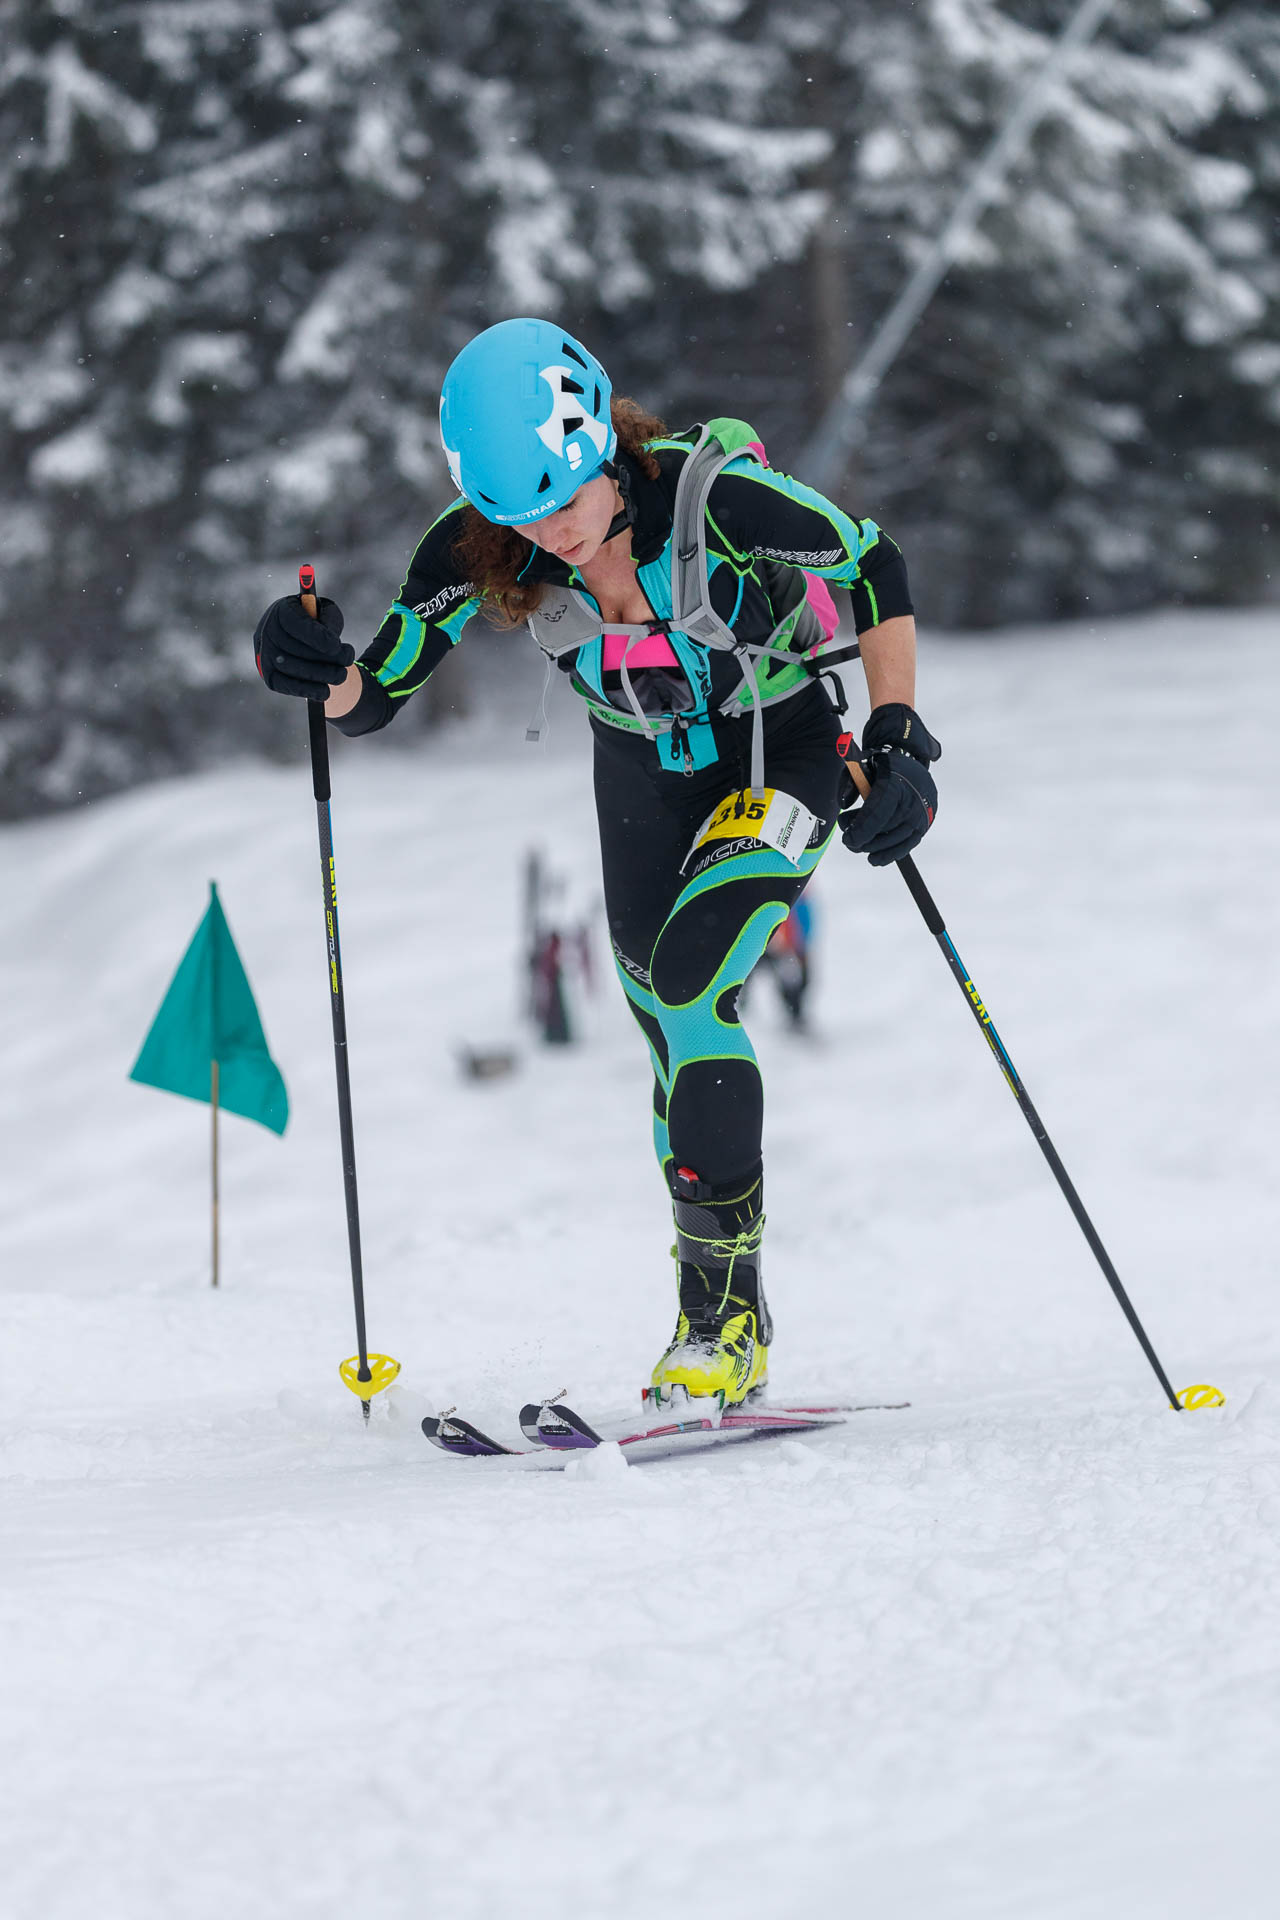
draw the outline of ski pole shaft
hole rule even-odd
[[[1077,1222],[1174,1411],[1183,1410],[1115,1268],[1033,1104],[979,994],[950,937],[942,916],[909,854],[896,863],[928,929],[932,933]],[[846,755],[846,766],[864,800],[871,790],[861,766]]]
[[[359,1361],[358,1382],[373,1382],[368,1360],[357,1183],[336,886],[330,811],[331,792],[327,735],[323,698],[307,700],[313,794],[316,804],[328,953],[330,996],[348,1234]],[[305,565],[298,570],[303,609],[312,619],[318,615],[314,569]],[[370,1416],[369,1399],[361,1400],[365,1420]]]

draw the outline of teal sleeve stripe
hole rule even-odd
[[[464,629],[481,604],[481,595],[476,595],[457,606],[449,615],[434,622],[435,626],[447,636],[453,645],[457,644]]]
[[[777,493],[821,515],[828,521],[839,544],[844,546],[847,558],[830,565],[815,565],[805,562],[806,570],[847,585],[857,580],[861,558],[879,539],[880,529],[873,520],[856,521],[818,491],[773,468],[762,468],[751,460],[729,463],[725,470]]]
[[[391,615],[398,615],[400,620],[400,636],[383,665],[377,670],[376,678],[381,685],[389,687],[409,673],[421,654],[426,630],[424,619],[398,599],[389,610]]]
[[[389,611],[389,616],[399,616],[401,628],[400,635],[388,658],[375,676],[393,698],[416,691],[420,681],[410,677],[422,654],[429,628],[420,615],[400,601],[396,601]],[[431,622],[431,630],[444,634],[452,646],[457,644],[465,627],[481,603],[478,595],[460,604],[448,616]]]

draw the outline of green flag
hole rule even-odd
[[[211,882],[210,903],[170,985],[132,1069],[130,1079],[207,1103],[211,1100],[213,1062],[218,1062],[218,1104],[282,1134],[288,1121],[288,1100],[282,1076],[270,1055],[253,995],[219,900],[216,885]]]

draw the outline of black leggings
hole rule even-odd
[[[731,1186],[752,1175],[761,1162],[763,1091],[757,1059],[736,1012],[737,992],[804,886],[829,842],[845,776],[835,745],[841,726],[824,692],[816,687],[765,713],[765,784],[802,802],[820,821],[798,865],[745,834],[712,842],[689,860],[696,833],[719,803],[748,785],[750,720],[727,726],[728,750],[714,766],[688,777],[662,769],[651,744],[595,724],[595,788],[607,912],[616,965],[633,1014],[648,1041],[654,1068],[654,1149],[669,1181],[672,1165],[689,1167],[713,1187]]]

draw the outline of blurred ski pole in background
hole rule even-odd
[[[358,1353],[340,1364],[341,1379],[361,1399],[363,1418],[369,1421],[371,1395],[389,1386],[401,1369],[398,1362],[383,1354],[368,1354],[366,1331],[357,1186],[336,889],[330,810],[330,776],[324,698],[318,697],[307,701],[313,791],[316,803],[325,911],[331,1008],[348,1233]],[[318,617],[314,568],[305,564],[299,568],[300,595],[304,612],[312,619]]]
[[[1105,1248],[1058,1155],[977,990],[947,932],[944,921],[910,855],[895,862],[929,930],[933,934],[1073,1214],[1174,1411],[1222,1403],[1222,1395],[1209,1386],[1192,1386],[1179,1395],[1174,1391]],[[863,801],[870,795],[870,783],[857,758],[854,736],[847,732],[839,737],[838,750]]]
[[[282,1075],[271,1056],[249,982],[220,903],[216,883],[210,882],[209,906],[176,971],[129,1075],[130,1079],[211,1105],[211,1285],[220,1285],[219,1158],[219,1111],[224,1107],[283,1135],[288,1121],[288,1099]]]

